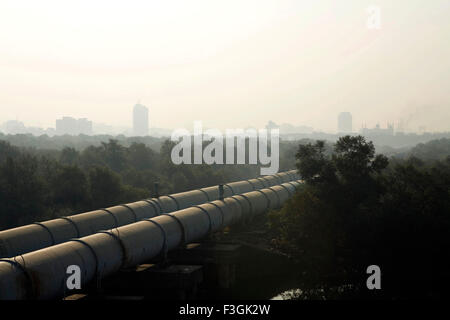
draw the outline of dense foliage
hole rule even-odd
[[[270,224],[279,249],[288,253],[300,262],[299,283],[302,293],[299,298],[391,298],[396,299],[425,297],[430,298],[447,296],[450,283],[449,261],[450,241],[450,156],[441,160],[425,161],[413,157],[406,160],[395,160],[390,164],[385,156],[375,154],[374,145],[360,136],[354,137],[347,136],[339,139],[335,145],[331,154],[325,151],[324,142],[320,141],[299,146],[297,154],[297,167],[305,182],[301,190],[278,212],[270,213]],[[367,275],[366,270],[369,265],[378,265],[381,269],[381,290],[369,291],[366,286]]]
[[[97,146],[89,146],[80,151],[70,146],[59,150],[25,149],[12,146],[8,142],[0,141],[0,229],[5,229],[36,221],[40,221],[64,215],[69,215],[151,197],[155,195],[155,183],[158,183],[158,194],[172,193],[258,176],[259,166],[241,165],[218,166],[198,165],[173,165],[170,159],[172,141],[162,142],[160,153],[142,143],[133,143],[128,146],[121,145],[118,140],[110,140]]]
[[[171,152],[174,142],[151,137],[135,138],[119,137],[102,142],[103,137],[72,136],[54,137],[36,137],[25,135],[17,135],[7,137],[22,147],[0,140],[0,230],[64,215],[69,215],[151,197],[156,195],[155,183],[158,183],[158,193],[161,195],[214,185],[221,183],[253,178],[260,174],[260,165],[174,165],[170,158]],[[282,142],[280,146],[280,171],[295,168],[295,144]],[[68,146],[62,147],[65,142]]]

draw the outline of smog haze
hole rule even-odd
[[[201,120],[208,126],[222,129],[247,126],[264,127],[268,121],[310,126],[318,130],[336,132],[336,117],[340,111],[352,112],[355,131],[364,124],[369,127],[402,122],[409,130],[448,131],[450,122],[450,19],[450,2],[441,0],[361,1],[167,1],[11,1],[5,0],[0,5],[0,122],[17,119],[28,125],[54,127],[56,118],[71,116],[119,126],[131,126],[132,107],[139,101],[149,108],[151,127],[172,128],[191,126],[194,120]],[[374,30],[367,28],[367,8],[371,5],[379,6],[381,14],[380,29]]]

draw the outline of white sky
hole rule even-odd
[[[193,120],[202,120],[205,126],[222,129],[249,126],[263,127],[268,120],[313,126],[317,129],[335,131],[338,111],[350,111],[353,115],[354,129],[359,129],[363,123],[370,127],[378,122],[382,125],[404,119],[412,130],[424,125],[429,131],[450,130],[450,0],[342,0],[338,1],[266,0],[113,1],[109,0],[41,1],[0,0],[0,123],[9,119],[19,119],[27,124],[54,127],[55,119],[62,116],[86,117],[96,122],[130,126],[132,106],[139,100],[150,109],[151,127],[173,127],[192,126]],[[366,9],[370,4],[381,7],[381,30],[368,30]]]

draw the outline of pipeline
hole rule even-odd
[[[35,299],[42,300],[63,298],[66,293],[67,267],[73,265],[79,266],[82,272],[81,277],[82,288],[92,281],[104,278],[122,269],[138,265],[165,254],[169,251],[200,239],[225,227],[244,221],[248,221],[270,209],[280,208],[287,199],[294,194],[302,180],[297,180],[239,194],[193,206],[108,230],[103,231],[8,259],[0,259],[0,300],[12,300]]]
[[[12,257],[66,242],[71,239],[84,237],[95,233],[99,231],[116,228],[142,220],[151,218],[161,215],[219,199],[218,185],[195,190],[149,199],[98,210],[31,224],[11,229],[0,231],[0,258]],[[298,175],[295,170],[291,170],[273,175],[247,180],[224,184],[224,198],[264,188],[299,179]]]

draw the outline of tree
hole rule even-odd
[[[103,152],[104,158],[106,163],[110,168],[116,172],[122,171],[126,166],[126,160],[124,147],[119,144],[118,140],[110,139],[108,143],[102,142]]]
[[[154,169],[157,167],[157,157],[154,151],[147,147],[141,143],[133,143],[128,149],[127,156],[128,154],[129,163],[131,167],[137,170],[141,170]]]
[[[79,157],[79,153],[73,148],[69,147],[65,147],[61,152],[60,161],[62,164],[73,165],[77,162]]]
[[[336,183],[335,169],[330,161],[329,157],[326,156],[325,151],[325,141],[317,141],[315,144],[309,143],[305,145],[300,145],[296,157],[298,161],[296,165],[303,179],[310,184],[315,184],[323,181]]]
[[[23,155],[16,159],[8,158],[4,164],[0,166],[0,223],[0,227],[6,228],[21,224],[30,223],[46,215],[45,202],[45,196],[47,187],[43,179],[38,175],[37,170],[38,163],[36,158],[27,155]]]
[[[316,290],[325,288],[330,291],[350,285],[359,290],[364,282],[365,271],[376,251],[370,249],[377,246],[371,241],[375,238],[373,227],[375,223],[379,223],[380,202],[384,189],[382,173],[388,164],[387,158],[381,155],[375,155],[375,147],[360,136],[354,137],[346,136],[340,138],[333,147],[332,152],[328,153],[324,141],[300,145],[296,156],[299,173],[306,182],[304,187],[278,212],[271,213],[270,218],[271,226],[277,237],[278,245],[301,262],[305,276],[303,277],[302,288]]]
[[[349,297],[354,298],[424,298],[447,297],[450,284],[448,253],[450,249],[450,195],[450,158],[439,162],[428,162],[414,158],[404,161],[397,160],[387,168],[388,160],[385,156],[375,155],[374,144],[365,141],[363,137],[347,137],[339,138],[334,146],[332,154],[327,155],[323,141],[299,146],[297,166],[306,183],[298,193],[285,204],[281,210],[270,214],[270,222],[278,247],[300,261],[302,274],[299,285],[304,293],[303,297],[320,296],[335,298]],[[382,274],[382,291],[369,291],[365,284],[367,277],[366,268],[373,264],[380,266]]]
[[[54,203],[58,205],[68,207],[77,210],[87,206],[89,202],[88,185],[88,181],[86,176],[80,168],[76,166],[65,166],[60,169],[55,178],[54,183]]]
[[[89,172],[90,193],[92,198],[92,206],[95,208],[101,208],[110,206],[121,202],[117,199],[121,199],[121,184],[120,177],[109,169],[104,167],[93,167]]]

